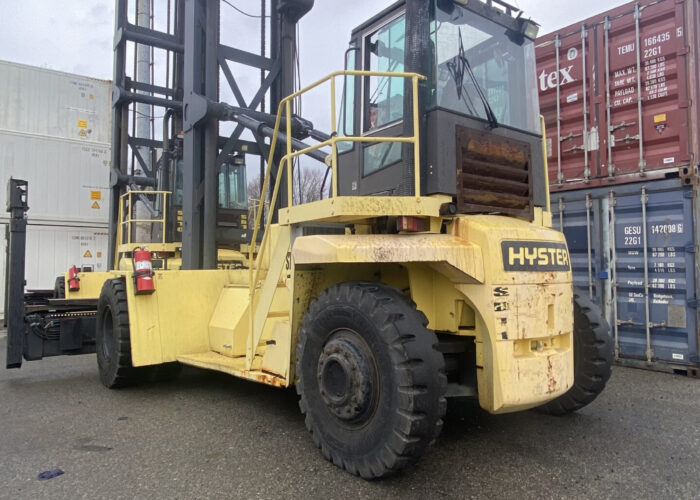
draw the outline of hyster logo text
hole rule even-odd
[[[556,71],[547,74],[544,70],[540,73],[539,78],[540,90],[543,91],[556,87],[558,85],[564,85],[572,82],[575,80],[571,75],[571,70],[573,69],[573,65],[564,68],[560,68],[558,76]]]
[[[570,265],[568,252],[565,245],[561,243],[545,242],[505,241],[502,243],[503,261],[505,270],[510,271],[566,271],[570,270]]]

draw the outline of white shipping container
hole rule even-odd
[[[30,222],[54,223],[59,222],[75,225],[82,223],[107,223],[108,217],[110,147],[104,145],[61,139],[25,135],[0,131],[0,220],[8,218],[5,212],[7,180],[12,177],[28,181],[28,203],[30,208],[28,214]]]
[[[82,268],[88,266],[98,272],[107,270],[108,238],[107,226],[99,227],[51,226],[29,224],[27,228],[25,271],[26,290],[53,289],[55,280],[58,275],[66,272],[71,266],[75,265]],[[1,258],[0,263],[0,311],[4,316],[5,270],[5,259]],[[0,224],[0,241],[4,256],[7,248],[6,235],[6,224]]]
[[[111,82],[40,68],[0,60],[0,130],[11,131],[28,134],[55,137],[107,144],[111,142]]]

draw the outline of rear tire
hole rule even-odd
[[[56,278],[55,283],[53,297],[55,298],[62,299],[66,297],[65,292],[65,278],[62,274]]]
[[[96,324],[96,345],[98,368],[101,382],[108,388],[119,388],[132,385],[144,379],[148,379],[151,374],[151,367],[136,367],[132,366],[128,309],[125,283],[121,278],[107,280],[103,286],[98,301]]]
[[[537,410],[548,414],[560,416],[568,414],[578,410],[591,403],[603,390],[610,376],[613,358],[613,347],[608,324],[599,308],[585,296],[574,294],[574,384],[566,393],[544,405],[540,406]]]
[[[307,428],[326,459],[345,470],[369,480],[391,474],[418,460],[439,435],[446,406],[444,395],[446,388],[443,355],[436,350],[437,338],[433,331],[426,329],[427,319],[406,296],[397,290],[382,284],[362,282],[348,282],[335,285],[321,293],[311,304],[300,329],[296,353],[296,387]]]

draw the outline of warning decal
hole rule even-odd
[[[85,129],[87,128],[88,124],[87,120],[78,120],[77,123],[78,128]]]
[[[101,191],[95,190],[91,190],[90,193],[90,199],[93,200],[101,200]]]
[[[97,201],[94,201],[92,205],[91,206],[92,209],[100,209],[100,206]]]
[[[83,256],[83,258],[92,258],[92,255],[90,251],[88,250],[87,249]]]

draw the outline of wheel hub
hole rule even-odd
[[[327,341],[319,358],[317,373],[318,383],[321,397],[332,414],[344,421],[357,423],[367,416],[372,400],[373,384],[375,376],[371,355],[351,337],[357,334],[349,332],[333,337]]]

